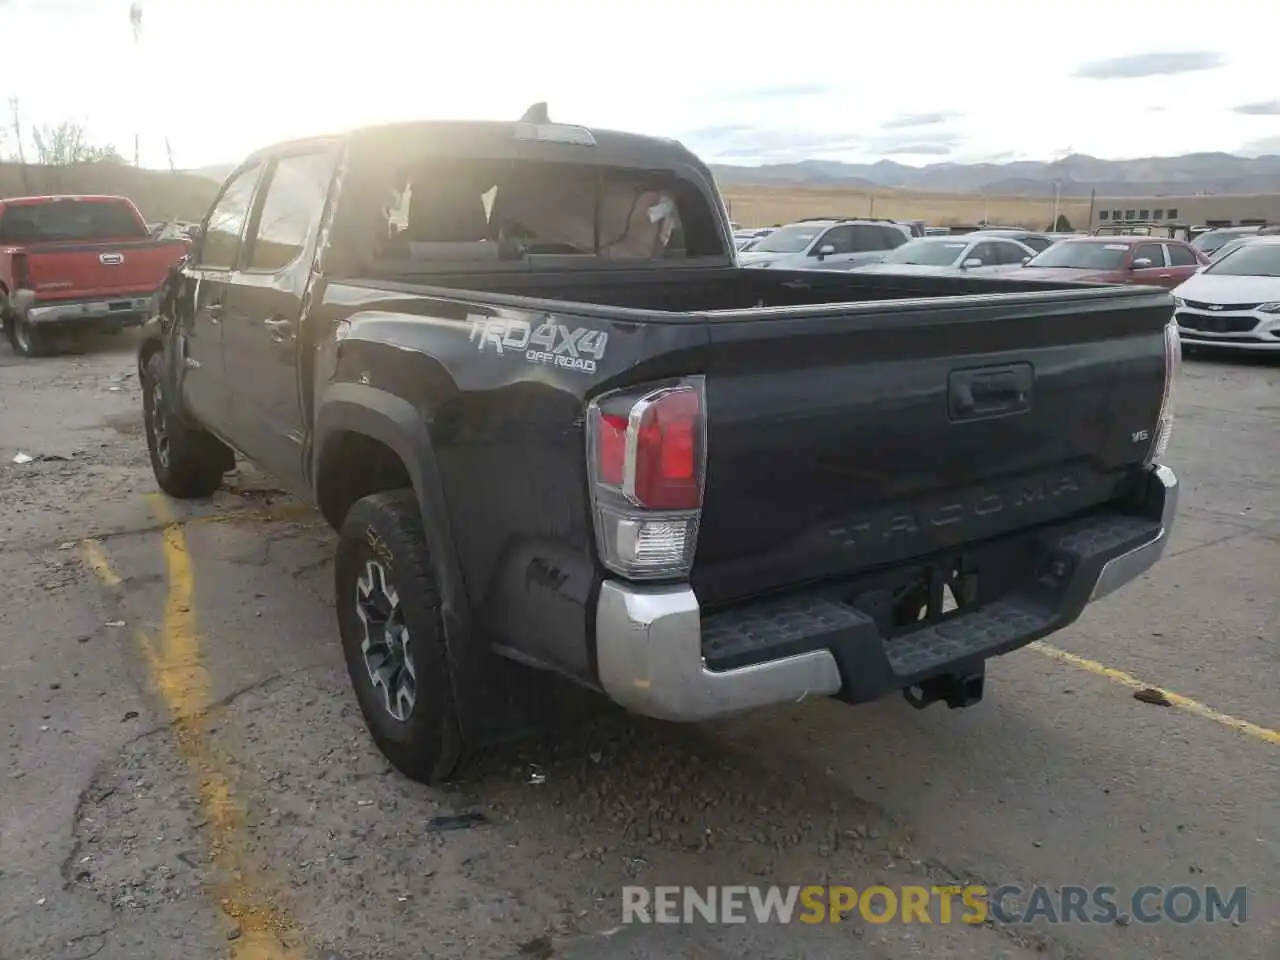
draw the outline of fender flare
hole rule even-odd
[[[418,503],[439,592],[446,647],[452,675],[451,680],[464,738],[474,730],[475,708],[484,667],[484,652],[473,636],[472,614],[453,536],[443,486],[430,433],[423,415],[411,402],[378,388],[357,383],[334,383],[323,388],[317,401],[311,469],[312,488],[319,493],[319,470],[331,440],[343,432],[362,434],[389,447],[405,465]]]

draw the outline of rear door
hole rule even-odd
[[[1165,258],[1165,245],[1157,242],[1134,244],[1130,262],[1131,268],[1131,282],[1138,284],[1160,286],[1170,288],[1176,284]],[[1141,266],[1140,261],[1148,261],[1149,266]]]
[[[299,328],[303,294],[310,275],[312,246],[336,162],[336,149],[320,146],[276,156],[269,165],[255,207],[241,265],[227,291],[222,330],[227,375],[235,386],[231,394],[231,414],[243,451],[284,482],[299,487],[304,479],[303,449],[304,435],[300,378],[298,374]]]
[[[1198,272],[1201,265],[1192,249],[1186,245],[1174,243],[1164,244],[1169,265],[1168,273],[1172,275],[1172,286],[1180,284]]]
[[[960,546],[1072,514],[1111,499],[1129,480],[1150,446],[1145,437],[1158,418],[1164,380],[1164,329],[1171,312],[1165,295],[1102,287],[1058,293],[1049,301],[1041,294],[869,303],[818,308],[777,308],[710,315],[707,378],[707,481],[693,580],[699,598],[712,605],[804,582],[818,582]]]
[[[1007,240],[994,241],[997,263],[1003,265],[1020,265],[1034,254],[1023,249],[1021,245],[1015,242]]]

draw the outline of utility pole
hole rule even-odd
[[[140,54],[140,42],[142,26],[142,13],[141,0],[134,0],[129,9],[129,16],[134,48],[134,63],[135,69],[141,69],[142,65]],[[136,130],[134,140],[134,165],[136,169],[140,166],[140,130]]]
[[[1091,232],[1092,232],[1093,226],[1094,210],[1096,198],[1096,188],[1091,190],[1087,223],[1085,228]]]

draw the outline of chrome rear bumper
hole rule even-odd
[[[871,624],[854,622],[862,615],[849,613],[851,627],[832,646],[726,670],[708,669],[703,654],[704,622],[695,592],[687,585],[645,586],[611,579],[602,584],[596,611],[596,652],[599,684],[613,701],[633,712],[666,720],[697,721],[808,697],[835,695],[851,685],[859,687],[858,701],[916,682],[921,674],[905,675],[901,656],[897,667]],[[1046,534],[1048,540],[1077,559],[1070,580],[1060,585],[1061,605],[1039,617],[1018,609],[1015,597],[950,621],[935,644],[950,661],[936,660],[924,669],[937,674],[1015,649],[1073,622],[1087,603],[1106,596],[1151,568],[1163,555],[1176,514],[1179,482],[1171,469],[1159,465],[1146,474],[1153,514],[1146,519],[1100,521],[1096,531],[1075,521],[1065,534]],[[976,643],[964,638],[966,616],[972,617]],[[855,672],[876,676],[873,680],[848,675]]]

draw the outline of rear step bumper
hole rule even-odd
[[[861,703],[938,677],[971,674],[987,659],[1016,649],[1074,622],[1088,602],[1102,598],[1149,569],[1163,554],[1176,515],[1178,482],[1172,470],[1161,466],[1149,470],[1141,514],[1105,512],[1037,530],[1032,544],[1040,560],[1025,580],[998,600],[887,641],[869,616],[827,593],[761,601],[704,617],[692,589],[684,585],[647,587],[614,580],[602,584],[596,612],[596,647],[600,684],[613,701],[634,712],[667,720],[696,721],[821,694]]]

